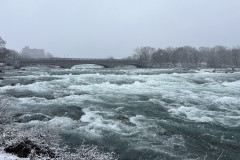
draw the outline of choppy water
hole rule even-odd
[[[25,70],[12,70],[0,75],[4,79],[0,81],[0,95],[11,95],[12,110],[19,119],[19,125],[28,126],[34,125],[38,123],[54,125],[60,125],[62,130],[62,135],[65,141],[73,147],[79,145],[84,138],[86,142],[100,146],[103,150],[110,151],[114,151],[119,155],[121,159],[201,159],[217,159],[222,153],[221,160],[240,159],[240,73],[210,73],[202,71],[188,71],[172,69],[143,69],[125,68],[105,69],[94,66],[94,68],[77,67],[70,69],[63,69],[55,67],[26,67]]]

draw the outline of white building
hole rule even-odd
[[[22,54],[23,58],[45,58],[45,53],[44,49],[31,49],[27,46],[24,46],[26,47],[22,49]]]

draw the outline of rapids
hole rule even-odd
[[[121,159],[181,159],[217,159],[221,154],[221,159],[232,160],[236,160],[240,158],[240,72],[230,73],[210,73],[203,70],[163,69],[139,69],[131,67],[108,69],[93,65],[85,65],[81,66],[76,66],[71,69],[64,69],[57,67],[47,67],[43,66],[27,67],[20,70],[10,70],[0,74],[0,95],[10,95],[11,110],[18,120],[18,125],[25,127],[41,124],[57,125],[61,127],[61,134],[64,142],[74,148],[82,143],[83,139],[87,143],[99,146],[102,150],[115,152],[119,155]]]

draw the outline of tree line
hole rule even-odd
[[[126,58],[131,59],[137,59],[146,63],[150,67],[162,68],[173,67],[187,67],[191,68],[206,67],[220,68],[227,67],[240,67],[240,48],[228,48],[223,46],[207,47],[201,47],[197,48],[189,46],[179,47],[174,48],[170,47],[164,49],[160,48],[157,49],[149,46],[139,47],[134,50],[134,54]]]
[[[16,51],[9,49],[5,48],[6,42],[7,41],[4,41],[0,36],[0,63],[2,62],[11,64],[15,62],[15,61],[19,56],[19,55]]]

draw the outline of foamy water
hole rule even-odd
[[[12,111],[19,120],[19,125],[26,126],[33,126],[39,123],[60,126],[64,141],[74,147],[80,145],[83,139],[88,143],[98,145],[102,149],[108,151],[114,151],[119,154],[121,159],[137,159],[141,158],[150,159],[204,159],[207,155],[207,159],[217,159],[222,152],[222,159],[239,159],[240,141],[240,73],[212,73],[201,71],[174,69],[147,69],[125,68],[106,69],[98,66],[84,65],[86,66],[77,66],[70,69],[63,69],[56,67],[27,67],[23,70],[13,70],[0,74],[4,79],[0,81],[0,95],[6,94],[11,96]]]

